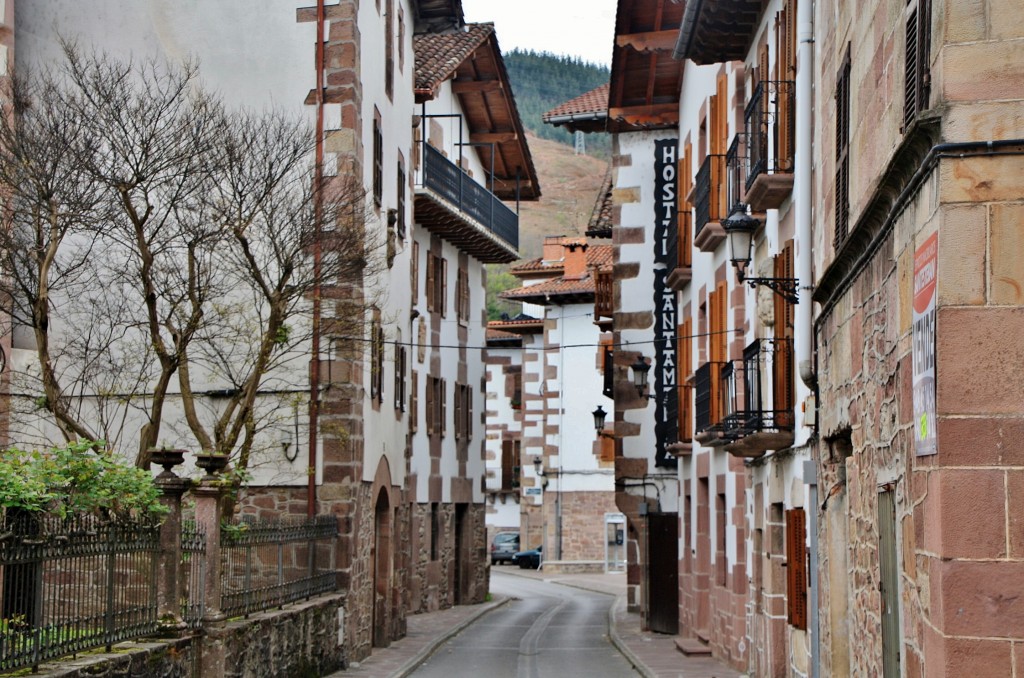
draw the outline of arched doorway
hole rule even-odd
[[[373,597],[373,646],[378,647],[388,647],[391,641],[390,625],[390,596],[393,567],[393,520],[387,488],[382,487],[379,491],[375,505],[375,531],[373,572],[374,576]]]

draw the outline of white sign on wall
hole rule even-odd
[[[913,407],[914,417],[913,427],[916,456],[925,456],[937,454],[935,340],[936,326],[937,232],[931,236],[916,250],[914,260],[913,329],[912,355],[913,371]]]

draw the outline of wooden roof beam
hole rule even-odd
[[[678,35],[678,30],[663,30],[656,31],[626,34],[616,36],[616,47],[629,47],[640,53],[655,53],[662,52],[669,53],[674,49]]]
[[[517,139],[516,133],[511,131],[505,132],[471,132],[469,140],[473,143],[503,143],[512,142]]]
[[[502,82],[498,79],[486,80],[479,80],[458,79],[451,81],[452,91],[456,94],[495,92],[499,92],[503,90]]]
[[[613,108],[609,109],[609,117],[614,120],[621,121],[631,125],[640,126],[657,126],[678,123],[679,106],[675,102],[671,103]]]

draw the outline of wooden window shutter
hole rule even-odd
[[[441,279],[440,292],[440,312],[442,317],[446,317],[447,309],[447,289],[447,260],[441,257],[440,262],[440,275]]]
[[[462,439],[464,431],[464,423],[463,419],[464,415],[464,385],[456,383],[455,387],[454,400],[455,413],[454,411],[455,436],[456,440]]]
[[[693,184],[692,161],[692,144],[687,143],[684,148],[679,162],[678,175],[679,188],[678,199],[678,215],[677,219],[678,231],[678,260],[677,265],[681,268],[692,268],[692,220],[691,204],[687,198],[691,191]]]
[[[762,42],[758,50],[758,67],[755,76],[754,88],[761,82],[770,80],[769,57],[769,50],[767,42]]]
[[[834,244],[838,249],[846,239],[849,225],[849,147],[850,107],[850,76],[851,72],[850,49],[848,44],[845,58],[837,77],[836,96],[836,163],[835,186],[835,227]]]
[[[793,341],[795,321],[795,307],[778,295],[774,295],[774,316],[775,320],[774,335],[776,340],[772,366],[773,372],[773,409],[777,412],[778,424],[785,426],[792,426],[794,422],[795,390],[794,380],[795,376],[794,364]],[[780,278],[794,278],[794,242],[790,239],[774,260],[774,276]]]
[[[373,193],[374,202],[377,207],[380,207],[382,203],[383,187],[383,150],[382,123],[378,113],[375,117],[373,125]]]
[[[715,97],[716,104],[714,112],[712,144],[712,154],[719,157],[712,159],[711,171],[712,195],[711,199],[712,211],[711,218],[716,221],[722,220],[728,216],[728,174],[724,156],[728,149],[728,77],[724,74],[720,74],[717,81],[717,91]]]
[[[418,283],[419,261],[419,242],[413,242],[412,247],[410,273],[411,273],[411,287],[412,305],[415,306],[418,302],[418,297],[419,287]]]
[[[466,385],[466,403],[465,407],[466,417],[466,439],[471,440],[473,436],[473,426],[474,422],[473,415],[473,387]]]
[[[693,426],[691,419],[691,389],[686,383],[692,369],[692,318],[687,317],[678,328],[677,342],[678,360],[678,371],[677,384],[679,384],[678,411],[678,419],[679,425],[678,434],[680,442],[688,442],[692,440]]]
[[[614,463],[615,459],[615,439],[607,436],[602,436],[600,439],[600,462]]]
[[[793,509],[786,512],[787,607],[788,623],[798,629],[806,630],[807,626],[808,601],[807,590],[807,576],[806,515],[802,509]]]
[[[406,190],[407,184],[404,164],[400,158],[397,168],[397,218],[395,226],[398,237],[404,239],[406,232],[405,214],[406,210]]]
[[[410,385],[410,394],[409,405],[410,411],[409,422],[410,432],[415,433],[418,429],[418,423],[419,419],[418,412],[418,372],[414,370],[411,372]]]
[[[439,390],[438,398],[440,415],[438,427],[439,432],[442,437],[446,435],[447,412],[447,380],[443,379],[438,380]]]
[[[795,111],[792,105],[795,100],[796,56],[796,27],[795,22],[796,0],[788,0],[780,14],[778,40],[779,54],[777,64],[779,75],[779,82],[774,97],[777,109],[775,120],[776,141],[775,162],[780,171],[792,171],[795,154]],[[769,98],[765,97],[766,105]]]
[[[509,491],[513,489],[514,475],[513,469],[514,465],[513,461],[514,455],[514,440],[502,440],[501,471],[501,486],[502,490]]]
[[[723,409],[723,392],[721,380],[722,365],[727,361],[728,336],[726,332],[727,328],[727,282],[723,280],[709,296],[710,315],[709,358],[711,365],[711,387],[710,391],[711,399],[711,424],[718,424],[725,415]]]
[[[434,377],[428,376],[426,380],[426,405],[425,410],[426,424],[426,428],[428,436],[432,436],[436,434],[437,430],[436,425],[436,411],[437,407],[436,398],[436,386]]]
[[[905,90],[904,131],[909,128],[919,113],[927,108],[930,89],[930,76],[929,67],[930,51],[931,13],[930,0],[909,0],[905,12]]]
[[[427,307],[428,311],[432,312],[436,310],[435,305],[435,258],[432,254],[428,252],[426,260],[426,283]]]

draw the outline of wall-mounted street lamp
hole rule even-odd
[[[762,222],[747,213],[747,204],[738,203],[731,214],[721,223],[729,239],[731,264],[736,268],[739,283],[745,282],[752,288],[763,286],[768,288],[791,304],[799,304],[798,285],[798,278],[747,278],[745,274],[751,260],[754,235]]]
[[[533,459],[533,464],[536,476],[541,479],[541,486],[546,489],[549,481],[543,465],[542,457],[538,456]]]
[[[651,366],[642,355],[638,355],[637,359],[630,367],[637,392],[638,397],[652,399],[657,396],[645,394],[648,382],[648,376]]]
[[[602,406],[598,405],[596,409],[592,413],[594,420],[595,431],[599,437],[615,438],[614,434],[609,433],[604,430],[606,419],[608,413],[604,411]]]

